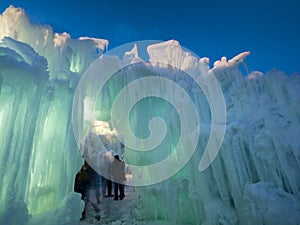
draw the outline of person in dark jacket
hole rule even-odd
[[[114,183],[114,200],[122,200],[125,196],[124,191],[125,173],[125,164],[124,162],[120,160],[118,155],[115,155],[114,157],[114,161],[112,162],[110,172],[111,178]]]
[[[90,179],[89,175],[87,171],[87,163],[85,162],[81,169],[77,174],[75,180],[74,191],[81,194],[81,199],[85,202],[85,206],[83,211],[82,214],[81,220],[85,219],[86,215],[86,208],[88,200],[87,191],[88,193],[88,187],[90,184]]]

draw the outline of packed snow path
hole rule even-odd
[[[133,206],[136,195],[132,187],[125,187],[125,193],[126,197],[122,200],[114,201],[113,197],[105,198],[104,199],[102,195],[99,203],[97,203],[96,192],[94,188],[89,190],[88,195],[89,193],[89,203],[87,203],[86,219],[80,221],[79,225],[98,224],[118,224],[123,225],[132,224],[132,221],[130,217],[130,213]]]
[[[105,198],[104,199],[102,195],[100,201],[101,202],[97,203],[96,193],[95,188],[90,189],[88,193],[89,195],[89,202],[87,205],[86,214],[86,218],[80,221],[79,225],[93,225],[97,224],[106,225],[175,225],[170,221],[162,220],[148,221],[142,217],[146,215],[139,215],[138,220],[131,214],[135,206],[135,201],[137,197],[137,193],[135,192],[133,187],[128,187],[128,185],[125,189],[125,193],[126,197],[122,200],[114,201],[113,198]],[[180,225],[186,225],[185,223]]]

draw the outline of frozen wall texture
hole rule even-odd
[[[210,69],[208,58],[197,59],[183,50],[177,41],[170,41],[162,44],[152,45],[147,48],[150,60],[158,61],[163,60],[174,65],[179,69],[193,71],[197,74],[213,73],[219,82],[224,95],[226,106],[226,132],[220,153],[205,172],[198,172],[198,166],[209,135],[210,112],[208,103],[201,90],[194,89],[190,80],[186,76],[182,79],[179,71],[173,71],[172,78],[187,91],[194,101],[203,125],[199,143],[193,157],[178,173],[162,183],[144,187],[136,187],[137,197],[135,205],[129,212],[137,224],[154,221],[160,221],[164,224],[300,224],[300,143],[299,139],[300,127],[300,80],[299,75],[288,76],[281,71],[273,70],[264,75],[255,71],[243,76],[240,68],[249,52],[245,52],[230,60],[224,57]],[[107,40],[84,37],[74,40],[67,33],[57,34],[49,26],[31,25],[24,11],[19,8],[9,7],[0,17],[0,182],[0,224],[75,224],[79,221],[83,207],[79,194],[73,192],[75,176],[83,162],[74,139],[71,120],[73,98],[76,86],[82,74],[95,58],[103,53],[108,44]],[[154,100],[138,105],[130,119],[132,129],[144,137],[148,136],[142,126],[147,126],[151,112],[145,108],[150,104],[152,111],[163,117],[170,126],[175,137],[179,135],[179,128],[172,123],[173,119],[179,119],[172,112],[172,107],[159,101]],[[97,106],[96,119],[110,121],[108,111],[116,94],[129,80],[122,77],[111,82],[105,90],[106,95]],[[169,68],[160,64],[153,66],[137,68],[131,79],[138,77],[138,73],[151,74],[168,74]],[[137,156],[129,151],[128,159],[135,163],[148,164],[147,155]],[[127,52],[120,62],[128,60],[138,62],[138,49],[136,45],[131,52]],[[78,106],[83,112],[86,102],[82,102]],[[166,143],[173,143],[174,139],[169,137]],[[138,178],[133,173],[133,180]],[[156,159],[162,159],[159,154]]]
[[[67,224],[75,224],[80,218],[83,205],[80,200],[80,195],[73,192],[75,176],[83,163],[73,136],[71,121],[71,112],[74,90],[81,74],[97,55],[101,54],[107,44],[105,40],[91,40],[87,38],[80,40],[72,40],[68,34],[55,34],[50,27],[30,24],[25,12],[19,8],[9,7],[0,17],[0,69],[0,130],[1,135],[0,150],[0,178],[1,182],[0,189],[0,224]]]
[[[199,144],[193,156],[183,169],[166,181],[156,185],[135,188],[140,196],[135,207],[132,211],[133,217],[155,221],[160,220],[170,224],[294,224],[299,224],[300,218],[300,175],[300,142],[298,137],[300,130],[300,75],[293,75],[289,77],[281,71],[273,70],[266,74],[255,71],[245,76],[241,71],[245,58],[250,52],[244,52],[230,60],[223,57],[221,61],[215,63],[213,68],[209,69],[206,57],[198,60],[182,49],[176,40],[147,47],[150,60],[157,61],[163,60],[183,70],[187,68],[191,71],[199,71],[199,77],[207,73],[216,77],[222,89],[226,104],[227,117],[225,137],[219,154],[208,169],[203,172],[198,172],[198,165],[206,145],[209,133],[206,129],[210,118],[209,107],[200,89],[196,89],[186,76],[180,76],[180,71],[173,70],[171,75],[176,78],[171,78],[181,85],[192,96],[198,109],[202,128]],[[135,114],[147,117],[146,104],[139,108],[135,108]],[[131,121],[139,130],[142,123],[145,128],[150,118],[139,118],[139,123]],[[164,118],[167,124],[176,119],[169,111],[169,107]],[[155,69],[158,74],[168,74],[171,69],[160,67]],[[179,132],[173,129],[172,136]],[[143,162],[147,164],[147,159],[140,158]],[[152,106],[154,102],[149,102],[148,107]],[[210,89],[208,95],[215,91]]]

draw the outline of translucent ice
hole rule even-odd
[[[0,117],[1,142],[0,147],[0,194],[0,224],[75,224],[80,218],[83,205],[80,199],[80,195],[73,192],[73,187],[76,174],[83,162],[73,136],[70,118],[74,89],[82,71],[93,61],[96,56],[102,53],[99,42],[95,43],[94,40],[71,40],[67,34],[55,35],[50,27],[44,26],[31,25],[23,9],[10,6],[0,17],[0,34],[1,38],[0,47]]]
[[[106,139],[107,148],[117,149],[116,153],[121,154],[119,143],[115,138],[122,135],[109,126],[111,105],[120,90],[131,81],[138,78],[140,74],[157,76],[162,75],[178,83],[192,98],[201,120],[201,134],[197,148],[191,159],[180,171],[166,181],[153,185],[142,187],[136,187],[137,198],[133,208],[128,210],[133,220],[154,225],[156,220],[166,224],[299,224],[300,198],[300,144],[299,140],[300,126],[300,79],[298,75],[288,76],[281,71],[273,70],[265,75],[257,71],[244,75],[240,67],[245,67],[244,61],[249,52],[244,52],[230,60],[224,57],[210,68],[208,58],[199,59],[181,47],[177,41],[172,40],[147,47],[150,63],[142,63],[129,73],[125,70],[119,72],[120,77],[113,78],[104,89],[104,96],[97,101],[95,126],[80,144],[99,165],[103,167],[104,157],[97,141],[100,135]],[[23,9],[10,6],[0,17],[0,131],[1,135],[0,150],[0,224],[75,224],[79,221],[83,207],[79,194],[73,192],[75,176],[83,162],[73,136],[71,119],[73,98],[77,83],[86,69],[107,48],[108,40],[83,37],[78,40],[73,40],[68,33],[56,34],[50,26],[31,25]],[[148,123],[153,115],[164,118],[171,135],[167,136],[160,149],[168,149],[163,152],[137,154],[126,148],[128,163],[146,165],[162,159],[172,152],[170,146],[176,145],[180,129],[176,113],[171,105],[158,99],[146,99],[138,104],[130,115],[129,119],[132,130],[141,138],[149,137]],[[208,102],[202,90],[195,88],[193,81],[179,70],[189,71],[198,79],[207,76],[214,75],[220,84],[226,104],[226,132],[220,153],[205,171],[199,173],[198,166],[210,133],[211,113]],[[140,62],[138,46],[135,46],[121,57],[111,56],[109,62],[116,65],[132,62]],[[76,106],[90,117],[92,100],[87,98]],[[85,118],[76,118],[82,121],[79,125],[83,127]],[[175,65],[176,69],[169,68],[167,62]],[[138,178],[138,174],[132,174],[133,180]],[[154,63],[163,60],[166,64]],[[183,110],[186,102],[182,102]]]

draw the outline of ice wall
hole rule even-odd
[[[198,61],[180,47],[176,41],[150,46],[148,50],[151,60],[157,61],[163,59],[180,68],[187,68],[199,71],[199,77],[204,70],[217,78],[221,86],[226,101],[227,113],[226,133],[221,151],[210,167],[205,171],[200,173],[197,168],[205,147],[208,133],[202,133],[198,147],[194,155],[187,165],[174,176],[162,183],[147,187],[139,187],[140,198],[132,214],[141,219],[140,215],[144,213],[146,220],[161,220],[171,224],[298,224],[300,220],[300,197],[299,193],[300,183],[300,142],[298,136],[300,129],[300,94],[300,79],[299,75],[288,76],[281,71],[273,70],[264,75],[259,72],[252,72],[246,76],[242,74],[240,67],[249,53],[245,52],[228,61],[225,57],[215,63],[213,68],[209,70],[205,63],[205,58]],[[204,112],[208,105],[203,100],[201,91],[192,91],[194,95],[199,96],[197,100],[200,117],[205,124],[210,115]],[[191,89],[186,80],[182,79],[178,83]]]
[[[10,6],[0,17],[0,131],[1,135],[0,152],[0,224],[67,224],[74,225],[79,221],[83,207],[79,194],[73,192],[75,177],[83,162],[73,135],[71,120],[71,109],[74,91],[81,74],[85,69],[97,56],[101,54],[108,44],[107,40],[84,38],[75,41],[67,33],[59,34],[53,32],[51,27],[31,24],[23,9]]]
[[[44,88],[48,79],[47,66],[46,60],[37,55],[31,47],[27,45],[8,38],[5,38],[1,44],[0,50],[1,54],[1,70],[0,74],[1,78],[1,95],[0,99],[1,103],[0,113],[1,141],[1,170],[1,202],[1,217],[0,218],[1,224],[21,224],[28,219],[27,207],[25,202],[26,194],[26,188],[27,182],[27,178],[31,171],[29,167],[31,151],[34,140],[34,131],[36,124],[36,118],[38,115],[38,110]],[[14,50],[7,47],[11,44],[18,48]],[[27,53],[26,57],[22,57],[21,53]]]
[[[220,153],[209,168],[203,172],[198,172],[198,166],[209,135],[209,124],[211,115],[207,101],[201,90],[194,88],[191,80],[175,69],[169,78],[182,86],[193,99],[204,127],[196,152],[183,169],[166,181],[155,185],[135,188],[138,194],[135,206],[130,212],[133,220],[138,224],[146,221],[150,224],[159,221],[164,224],[298,224],[300,207],[299,151],[300,145],[298,137],[300,126],[299,94],[300,80],[298,75],[288,77],[282,72],[274,70],[264,75],[259,72],[252,72],[245,77],[240,69],[249,53],[245,52],[230,60],[224,57],[210,68],[208,58],[197,59],[181,48],[178,42],[170,41],[163,44],[148,46],[149,60],[170,62],[179,69],[191,71],[200,77],[204,74],[214,74],[221,85],[227,108],[227,119],[226,134]],[[82,160],[75,143],[71,129],[71,108],[75,87],[82,73],[98,55],[103,53],[108,44],[106,40],[83,37],[77,40],[72,39],[68,33],[57,34],[49,26],[31,25],[23,9],[9,7],[0,17],[0,131],[1,135],[0,150],[0,224],[76,224],[80,217],[82,206],[80,195],[73,192],[73,186],[75,175],[81,166]],[[175,138],[169,135],[163,148],[169,143],[176,144],[176,137],[181,132],[172,120],[178,119],[171,106],[158,100],[148,100],[137,106],[130,118],[131,128],[143,138],[149,136],[149,130],[145,130],[152,115],[162,116],[170,126]],[[139,74],[152,75],[167,75],[170,71],[168,66],[160,64],[141,64],[133,74],[125,71],[120,71],[121,78],[110,81],[105,91],[106,96],[97,106],[96,117],[100,120],[109,121],[109,110],[114,99],[120,89],[130,81],[138,78]],[[138,50],[136,46],[122,58],[114,58],[114,64],[129,61],[139,62]],[[147,160],[148,154],[138,156],[130,152],[128,158],[131,163],[150,164],[152,160]],[[86,142],[87,148],[94,152],[96,143]],[[162,159],[161,155],[154,152],[149,159]],[[131,75],[130,79],[125,79],[125,75]],[[83,102],[79,107],[85,108]]]
[[[130,212],[132,216],[132,223],[167,224],[298,224],[300,220],[299,169],[299,155],[300,143],[298,137],[300,126],[299,115],[300,89],[300,79],[299,75],[288,76],[281,71],[273,70],[264,75],[256,70],[246,75],[247,67],[244,61],[250,53],[244,52],[229,60],[225,57],[214,63],[214,68],[209,68],[209,60],[205,58],[198,59],[181,47],[177,41],[172,40],[167,42],[148,46],[147,50],[151,64],[140,63],[139,50],[135,45],[131,51],[125,53],[124,57],[109,59],[117,65],[130,61],[136,64],[122,70],[115,74],[104,88],[96,109],[97,119],[109,121],[113,119],[106,113],[111,109],[115,99],[121,89],[134,80],[150,76],[156,76],[165,77],[179,84],[192,98],[199,114],[201,125],[200,141],[192,158],[181,170],[169,179],[161,183],[144,187],[135,187],[138,198],[134,207]],[[154,151],[149,153],[133,153],[129,147],[125,149],[125,158],[128,163],[135,165],[149,165],[166,158],[176,144],[180,133],[180,125],[174,108],[166,103],[156,99],[146,99],[135,105],[128,119],[133,132],[140,138],[147,138],[149,134],[149,121],[156,116],[163,118],[167,125],[169,133],[162,144]],[[197,75],[194,79],[204,79],[208,76],[215,76],[221,87],[226,103],[226,132],[220,153],[208,169],[203,172],[198,172],[198,166],[210,134],[211,113],[208,102],[202,90],[185,74],[179,70],[189,71]],[[133,174],[133,183],[139,179],[139,174]],[[136,91],[144,91],[147,87],[141,86]],[[151,176],[149,171],[142,174],[142,176]],[[209,90],[206,94],[211,95],[216,90]],[[170,168],[164,168],[160,173],[165,173]],[[169,64],[174,65],[178,68],[170,68]],[[162,92],[169,91],[161,87]],[[165,64],[155,63],[161,61]],[[183,109],[186,104],[182,102]]]
[[[51,79],[72,79],[73,73],[82,73],[85,69],[93,60],[107,48],[108,44],[108,40],[85,37],[81,37],[78,39],[72,39],[68,33],[55,33],[50,26],[44,25],[39,25],[31,24],[28,17],[23,9],[11,6],[6,9],[0,17],[0,39],[6,36],[8,36],[14,39],[28,44],[40,55],[46,58],[48,63],[48,67]]]

